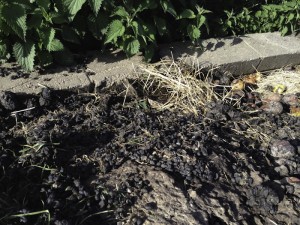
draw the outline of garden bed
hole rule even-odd
[[[1,92],[0,100],[0,224],[51,224],[60,225],[91,224],[300,224],[300,118],[297,113],[299,105],[298,94],[289,94],[296,100],[286,100],[285,89],[280,93],[273,88],[269,97],[252,90],[258,85],[241,79],[233,82],[233,78],[224,74],[213,73],[210,79],[205,80],[211,85],[214,95],[210,92],[209,86],[204,86],[210,95],[197,107],[192,108],[186,100],[198,93],[190,92],[179,93],[181,86],[172,85],[165,88],[165,83],[172,84],[172,77],[161,79],[149,84],[158,73],[148,69],[148,76],[141,82],[134,81],[117,85],[99,93],[78,93],[52,90],[45,87],[39,95],[18,95],[8,92]],[[232,85],[244,81],[242,89]],[[172,98],[159,98],[165,93],[171,94]],[[172,94],[171,87],[176,91],[177,95]],[[163,87],[161,92],[154,87]],[[179,104],[181,100],[187,104]],[[282,107],[278,111],[278,103]],[[187,80],[180,80],[181,84]]]

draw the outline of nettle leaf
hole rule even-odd
[[[2,7],[2,16],[4,20],[13,30],[21,39],[25,40],[26,36],[26,32],[27,28],[26,23],[26,14],[25,9],[20,5],[14,4],[10,4]]]
[[[42,11],[38,8],[34,10],[30,18],[28,19],[27,24],[29,28],[38,28],[42,26],[43,20],[43,16]]]
[[[186,9],[179,15],[179,19],[185,19],[183,18],[192,19],[196,17],[196,16],[193,11],[189,9]]]
[[[120,6],[117,6],[115,12],[111,15],[117,15],[123,18],[128,18],[130,15],[129,14],[124,7]]]
[[[78,35],[74,29],[70,28],[70,27],[65,25],[65,26],[62,27],[62,38],[67,41],[72,43],[79,44],[80,44],[80,39]]]
[[[289,22],[293,20],[295,16],[296,15],[292,13],[290,14],[289,15],[287,19],[287,22]]]
[[[200,38],[201,33],[199,29],[200,28],[198,28],[194,25],[189,24],[187,28],[187,30],[188,34],[192,41],[194,41],[198,39],[199,38]]]
[[[125,41],[124,46],[124,50],[128,56],[130,56],[134,55],[139,52],[140,45],[139,41],[136,39],[129,39]]]
[[[63,0],[62,3],[62,4],[64,8],[70,16],[70,19],[73,20],[73,19],[77,13],[82,7],[83,5],[86,1],[87,0]]]
[[[204,23],[205,25],[206,19],[206,17],[202,15],[197,14],[199,15],[196,16],[197,26],[199,29]]]
[[[145,33],[141,24],[136,21],[132,21],[131,26],[133,31],[135,35],[135,37],[140,36],[146,35],[145,34]]]
[[[281,35],[284,36],[288,33],[289,30],[287,26],[284,26],[282,30],[281,31]]]
[[[160,3],[165,13],[166,12],[167,12],[174,16],[176,19],[177,15],[177,14],[172,3],[168,0],[160,0]]]
[[[40,29],[39,35],[45,48],[50,52],[52,47],[52,42],[55,36],[55,30],[53,28],[47,27],[48,28],[44,28]]]
[[[108,31],[106,35],[106,39],[105,44],[109,43],[110,42],[118,37],[122,36],[124,34],[125,30],[125,28],[120,20],[114,20],[109,26],[109,27]]]
[[[40,7],[46,10],[46,11],[49,10],[50,2],[50,0],[36,0],[36,2],[38,5]]]
[[[29,71],[33,70],[35,53],[35,46],[33,42],[31,42],[21,43],[17,42],[13,45],[13,49],[14,55],[19,65],[20,64],[25,70]]]
[[[154,26],[152,24],[144,23],[142,25],[145,35],[149,41],[154,43],[156,39],[155,38],[156,34],[156,30]]]
[[[89,0],[89,4],[95,15],[96,16],[97,16],[99,11],[101,7],[101,5],[103,1],[104,0]]]
[[[55,24],[59,24],[68,23],[67,19],[66,19],[62,13],[56,12],[52,12],[51,11],[50,16],[52,19],[52,20]]]
[[[62,51],[65,49],[63,44],[62,44],[60,40],[56,39],[53,39],[50,45],[50,50],[51,52]]]

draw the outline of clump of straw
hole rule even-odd
[[[144,91],[150,96],[148,100],[151,106],[159,110],[169,109],[168,110],[178,109],[186,113],[192,113],[196,115],[201,111],[203,111],[206,104],[212,100],[216,100],[219,98],[213,89],[214,85],[211,83],[212,77],[212,72],[203,73],[203,68],[197,67],[192,68],[186,65],[182,60],[176,61],[169,59],[163,60],[155,64],[139,67],[137,72],[140,80],[142,81]]]

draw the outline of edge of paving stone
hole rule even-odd
[[[85,72],[81,73],[71,73],[65,68],[60,67],[59,71],[51,74],[39,75],[35,72],[31,74],[29,79],[25,79],[21,78],[16,80],[12,80],[8,77],[0,78],[0,91],[7,90],[18,93],[36,94],[40,92],[43,86],[46,86],[58,90],[72,90],[84,92],[89,92],[98,91],[126,79],[134,78],[134,68],[139,65],[145,64],[141,55],[137,55],[127,59],[126,55],[118,51],[109,52],[104,54],[95,51],[88,54],[91,58],[90,62],[87,65],[87,71],[91,71],[95,73],[95,76]],[[235,63],[229,63],[217,66],[223,70],[233,70],[236,74],[249,73],[254,72],[264,59],[254,57],[247,62],[237,58]],[[199,48],[190,46],[192,46],[191,42],[177,42],[159,46],[160,47],[159,53],[161,58],[168,56],[176,61],[179,57],[172,55],[172,49],[169,47],[178,45],[182,47],[182,51],[186,56],[193,56],[199,52]],[[207,39],[202,41],[209,43],[212,41],[216,45],[223,40],[232,40],[232,43],[239,44],[241,38],[230,36],[231,37]],[[211,62],[204,62],[202,63],[208,67],[212,67]],[[2,85],[6,82],[6,86]],[[164,53],[169,53],[167,54],[161,55]],[[219,47],[222,48],[221,44]]]
[[[17,79],[12,79],[12,77],[16,75],[16,72],[13,72],[9,75],[5,77],[0,77],[0,91],[10,91],[19,94],[37,94],[41,92],[42,88],[46,87],[57,90],[63,90],[86,91],[90,91],[93,85],[89,78],[86,76],[85,72],[75,73],[77,72],[70,73],[67,67],[57,67],[56,69],[50,70],[45,74],[39,74],[38,72],[34,71],[30,73],[29,77],[25,78],[22,77]],[[0,67],[11,67],[9,68],[16,67],[11,64],[6,63]]]

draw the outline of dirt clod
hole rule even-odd
[[[273,157],[278,158],[290,158],[294,156],[295,154],[295,150],[293,146],[287,141],[283,140],[274,140],[272,144],[270,149],[271,149],[270,153]]]

